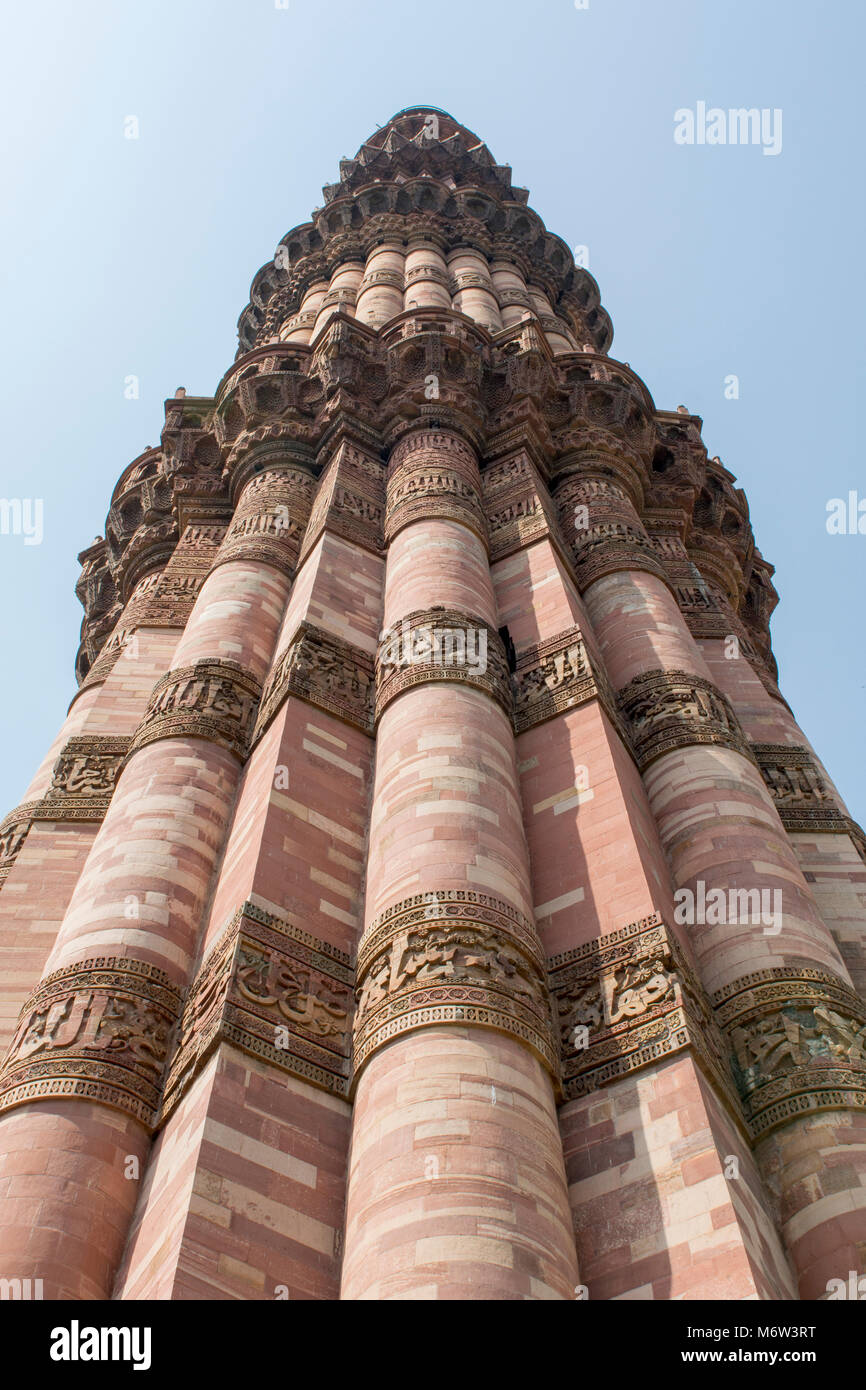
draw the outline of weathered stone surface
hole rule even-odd
[[[0,824],[0,1067],[0,1260],[56,1299],[572,1299],[586,1287],[592,1299],[820,1299],[830,1278],[863,1268],[866,1223],[866,842],[780,693],[768,629],[776,595],[734,476],[704,449],[698,417],[657,408],[640,377],[608,355],[612,331],[595,283],[473,132],[435,108],[411,108],[374,132],[255,279],[239,327],[239,353],[211,397],[172,397],[160,439],[121,472],[101,536],[80,555],[83,617],[75,699],[21,802]]]

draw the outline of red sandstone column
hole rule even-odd
[[[115,1291],[120,1298],[336,1299],[339,1291],[351,1109],[349,1098],[353,962],[362,925],[365,846],[373,761],[373,664],[382,621],[384,470],[379,458],[349,441],[335,441],[322,471],[219,869],[182,1025],[179,1049],[168,1076],[160,1128]]]
[[[670,875],[652,814],[580,596],[557,549],[553,505],[528,446],[491,463],[483,474],[498,612],[514,646],[516,746],[536,919],[548,962],[560,1029],[560,1060],[565,1097],[559,1115],[581,1276],[591,1298],[795,1298],[791,1272],[742,1126],[732,1086],[704,1043],[707,1019],[681,1008],[690,991],[700,996],[687,955],[685,928],[675,928]],[[576,1045],[576,1031],[586,1025],[586,1047]],[[655,984],[644,999],[639,986],[652,976]]]
[[[719,637],[699,642],[701,652],[720,689],[728,696],[757,758],[763,776],[824,922],[830,929],[860,997],[866,998],[866,843],[861,829],[851,818],[843,800],[787,705],[773,690],[771,681],[760,679],[759,657],[748,655],[741,645]],[[737,624],[729,624],[729,635],[736,636]]]
[[[296,527],[277,528],[273,497],[263,506],[255,476],[239,500],[236,519],[197,600],[167,676],[158,682],[47,963],[42,983],[26,1006],[0,1079],[5,1114],[0,1122],[0,1220],[6,1259],[21,1266],[21,1276],[43,1278],[50,1297],[108,1297],[137,1193],[127,1161],[145,1159],[170,1038],[194,956],[217,857],[220,853],[257,707],[289,589],[289,573],[251,555],[250,543],[281,547]],[[281,506],[304,514],[309,501],[290,488]]]
[[[550,1073],[553,1066],[542,958],[532,918],[527,854],[520,813],[505,661],[497,635],[475,456],[464,440],[448,432],[418,431],[396,444],[389,468],[385,632],[378,659],[376,778],[370,830],[365,931],[359,951],[355,1052],[357,1073],[342,1298],[572,1298],[577,1276]],[[445,650],[464,653],[449,664]]]
[[[828,1279],[863,1266],[861,1251],[866,1240],[866,1085],[856,1039],[864,1014],[836,945],[819,913],[735,715],[716,685],[652,556],[648,540],[625,488],[601,477],[567,482],[558,492],[564,524],[570,523],[575,505],[587,504],[592,525],[576,538],[575,556],[584,569],[584,600],[611,681],[630,726],[649,799],[677,888],[693,892],[696,909],[702,893],[738,894],[736,921],[707,912],[705,921],[691,922],[690,934],[701,975],[732,1045],[732,1057],[765,1177],[777,1194],[782,1231],[799,1275],[801,1298],[821,1297]],[[747,892],[778,894],[769,900],[778,913],[771,923],[743,921]]]
[[[78,879],[110,801],[120,764],[144,713],[155,682],[165,674],[199,588],[217,550],[224,526],[188,524],[167,564],[162,563],[160,539],[150,551],[146,532],[134,537],[140,560],[129,581],[130,595],[120,617],[71,704],[66,720],[27,790],[24,803],[0,825],[0,842],[9,850],[0,875],[0,1053],[5,1053],[25,999],[38,981]]]

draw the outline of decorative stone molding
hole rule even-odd
[[[505,902],[467,890],[443,890],[414,896],[396,903],[372,923],[359,948],[354,1039],[355,1078],[374,1051],[395,1037],[423,1027],[452,1023],[491,1027],[526,1042],[556,1078],[558,1070],[542,956],[533,925]]]
[[[432,682],[456,682],[481,691],[495,700],[511,716],[512,696],[508,664],[502,639],[496,631],[482,620],[454,610],[436,607],[409,613],[401,621],[400,626],[387,630],[380,639],[376,659],[376,721],[393,699],[415,685]]]
[[[605,674],[593,666],[580,630],[575,626],[541,643],[525,649],[518,656],[513,677],[514,699],[513,722],[516,735],[567,710],[578,707],[593,699],[600,699],[609,717],[628,746],[627,732]]]
[[[242,760],[246,758],[261,693],[259,682],[239,663],[226,660],[205,661],[169,672],[156,683],[147,710],[134,736],[129,751],[130,755],[151,743],[166,738],[203,738],[221,745]]]
[[[270,565],[291,577],[294,573],[309,513],[314,481],[311,474],[303,469],[288,468],[272,468],[255,475],[247,482],[230,525],[214,562],[214,566],[236,561],[254,561]]]
[[[641,771],[656,758],[676,748],[704,744],[724,746],[751,758],[751,750],[729,701],[709,680],[686,672],[651,670],[636,677],[618,692],[619,705],[631,730],[632,742]]]
[[[34,821],[101,821],[107,811],[119,770],[130,743],[129,737],[102,735],[79,735],[71,737],[64,746],[54,766],[51,784],[43,798],[20,805],[0,822],[0,887],[5,881]]]
[[[124,643],[112,635],[103,647],[90,668],[87,674],[81,682],[78,690],[70,702],[70,709],[80,694],[85,690],[105,680],[117,662],[123,650]]]
[[[668,575],[640,520],[633,501],[622,484],[603,477],[565,476],[555,491],[561,529],[573,561],[579,589],[582,593],[593,583],[607,574],[633,569],[653,574],[669,585]]]
[[[482,475],[484,502],[490,540],[490,562],[495,562],[546,537],[559,537],[555,508],[546,486],[525,450],[521,449],[517,454],[491,464]]]
[[[726,1044],[713,1018],[706,996],[677,940],[660,916],[653,915],[551,959],[548,978],[558,1020],[564,1098],[568,1100],[587,1094],[688,1048],[738,1120],[739,1110],[726,1061]]]
[[[0,1110],[40,1100],[87,1099],[120,1109],[151,1129],[159,1101],[162,1077],[173,1027],[180,1013],[181,993],[164,972],[145,962],[119,957],[91,958],[51,973],[39,985],[24,1006],[13,1041],[0,1071]]]
[[[97,734],[72,736],[64,746],[54,766],[51,784],[44,798],[35,806],[33,819],[60,820],[101,820],[107,811],[121,765],[131,743],[130,737]]]
[[[351,1052],[351,1016],[354,975],[348,955],[285,920],[247,901],[235,912],[220,939],[207,958],[189,992],[178,1031],[177,1048],[168,1071],[159,1125],[167,1119],[215,1046],[223,1041],[340,1097],[348,1094]]]
[[[365,454],[352,444],[343,443],[339,448],[322,475],[301,548],[301,558],[305,557],[325,530],[377,554],[382,553],[384,533],[384,467],[380,461]]]
[[[253,741],[257,742],[287,697],[295,696],[370,734],[374,726],[373,702],[374,662],[367,653],[309,623],[301,623],[293,636],[290,644],[281,655],[266,682]]]
[[[849,834],[849,820],[840,809],[831,790],[827,785],[823,773],[806,747],[797,745],[756,743],[751,746],[759,768],[785,828],[790,831]]]
[[[41,804],[37,801],[21,804],[6,816],[0,824],[0,887],[4,883],[23,845],[34,818],[34,810]]]
[[[225,522],[206,524],[191,522],[185,526],[179,541],[166,565],[140,579],[77,693],[106,679],[138,628],[169,628],[181,630],[185,627],[203,584],[217,556],[225,531]]]
[[[394,450],[387,490],[385,541],[389,544],[400,530],[413,522],[444,519],[456,521],[468,527],[487,544],[486,522],[480,498],[480,481],[476,457],[472,449],[456,435],[432,430],[419,430],[400,440]]]
[[[751,1132],[755,1139],[797,1117],[831,1109],[866,1109],[866,1005],[846,983],[829,973],[795,963],[746,975],[712,997],[717,1019],[731,1040],[733,1070]]]

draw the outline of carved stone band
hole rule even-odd
[[[484,499],[490,538],[490,559],[493,563],[548,536],[558,536],[555,507],[547,488],[525,451],[521,451],[490,465],[482,476]]]
[[[717,1018],[730,1039],[732,1067],[752,1135],[757,1138],[796,1117],[833,1109],[866,1109],[866,1004],[842,981],[827,972],[793,965],[752,973],[716,993],[712,999]]]
[[[385,541],[390,544],[397,532],[412,522],[443,519],[454,520],[470,528],[487,544],[487,527],[480,496],[481,488],[477,462],[473,452],[458,436],[432,431],[421,431],[403,440],[395,447],[387,490]]]
[[[526,649],[518,656],[512,681],[515,694],[513,714],[514,729],[516,734],[596,698],[600,699],[612,721],[626,741],[626,731],[613,694],[603,673],[593,668],[579,627],[573,627],[539,644]]]
[[[594,528],[580,545],[571,548],[579,590],[582,594],[592,583],[609,574],[623,571],[636,570],[652,574],[670,586],[665,572],[645,538],[634,528],[611,522]]]
[[[839,807],[810,751],[803,745],[755,744],[751,747],[785,829],[792,831],[847,834],[849,830],[849,821]]]
[[[549,985],[557,1014],[564,1095],[567,1100],[587,1094],[688,1048],[740,1124],[741,1118],[726,1059],[726,1047],[705,995],[676,938],[659,916],[639,921],[551,959]]]
[[[155,686],[146,712],[132,741],[130,754],[158,740],[175,737],[199,737],[223,746],[242,760],[246,757],[262,690],[258,682],[239,662],[214,660],[168,672]]]
[[[123,958],[93,958],[52,973],[42,981],[23,1008],[15,1035],[0,1072],[0,1110],[40,1100],[87,1099],[120,1109],[151,1129],[156,1114],[172,1030],[180,1013],[181,992],[162,971],[145,962]]]
[[[54,766],[51,785],[42,799],[20,805],[0,822],[0,885],[5,881],[34,821],[101,821],[106,814],[120,767],[130,743],[129,737],[96,734],[72,736],[64,746]]]
[[[634,678],[618,694],[620,707],[630,727],[635,754],[642,770],[657,757],[676,748],[702,744],[713,744],[727,747],[751,758],[751,751],[729,701],[709,680],[685,672],[653,670]]]
[[[179,1030],[177,1050],[168,1072],[159,1124],[170,1114],[214,1047],[223,1041],[339,1096],[348,1094],[351,1053],[351,1016],[354,973],[346,954],[308,934],[299,927],[246,901],[234,914],[189,991]]]
[[[377,721],[389,703],[411,686],[434,681],[454,681],[480,690],[498,702],[509,716],[512,708],[512,692],[504,645],[498,633],[482,620],[453,610],[434,608],[409,613],[395,626],[382,634],[376,656],[376,715]]]
[[[64,746],[53,769],[51,785],[34,812],[34,819],[103,819],[110,801],[122,761],[130,745],[130,737],[97,734],[72,736]]]
[[[446,1023],[489,1027],[516,1037],[528,1045],[556,1078],[559,1073],[542,957],[532,924],[505,903],[471,891],[449,890],[418,895],[395,905],[373,923],[360,948],[354,1029],[354,1061],[356,1077],[376,1049],[405,1032]]]
[[[267,564],[292,577],[294,573],[309,513],[313,481],[312,476],[304,470],[288,468],[270,470],[254,476],[247,484],[214,563],[214,567],[233,561],[253,561]]]
[[[6,816],[0,824],[0,886],[5,881],[23,845],[34,818],[35,809],[42,803],[35,801],[21,804]]]
[[[309,623],[301,623],[266,682],[253,742],[257,742],[287,697],[293,695],[369,733],[373,732],[373,701],[374,663],[368,654]]]
[[[557,489],[556,497],[562,531],[569,546],[581,592],[604,575],[627,569],[635,569],[651,573],[671,586],[667,574],[629,496],[619,483],[600,478],[575,476],[566,478]]]

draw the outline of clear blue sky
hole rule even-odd
[[[5,665],[0,815],[18,803],[75,690],[73,668],[81,611],[73,592],[79,551],[101,533],[111,489],[123,467],[160,434],[164,400],[180,384],[193,394],[211,394],[237,349],[235,327],[253,276],[287,229],[307,219],[344,156],[398,109],[423,102],[444,108],[476,131],[523,186],[548,227],[573,245],[585,244],[616,333],[611,353],[637,369],[662,409],[683,404],[704,418],[704,439],[747,490],[758,545],[776,566],[781,602],[772,624],[783,690],[860,823],[865,822],[866,654],[862,615],[866,536],[828,536],[826,501],[866,487],[858,397],[864,363],[863,3],[859,0],[597,0],[580,12],[571,0],[423,0],[288,0],[149,0],[145,3],[42,0],[6,8],[0,61],[3,153],[2,284],[3,497],[44,498],[44,541],[28,548],[20,536],[0,536]],[[681,147],[673,142],[674,111],[698,104],[782,109],[783,149],[774,159],[753,147]],[[141,378],[140,400],[123,398],[128,374]],[[727,374],[740,377],[740,400],[724,399]],[[123,138],[129,114],[141,123],[137,142]]]

